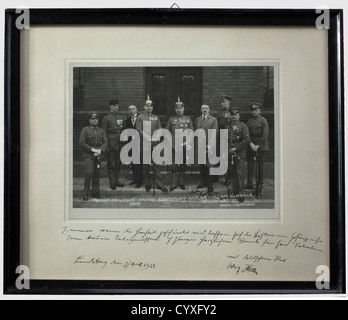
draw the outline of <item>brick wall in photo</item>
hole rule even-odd
[[[139,107],[141,107],[145,99],[144,92],[144,68],[140,67],[109,68],[107,67],[94,67],[92,68],[80,68],[81,76],[80,74],[81,80],[80,86],[75,80],[75,88],[79,91],[78,87],[83,87],[79,95],[83,97],[75,103],[74,110],[86,110],[109,111],[109,101],[112,99],[118,99],[120,104],[120,111],[125,112],[130,104],[134,104]],[[77,74],[75,78],[79,77]]]
[[[203,68],[203,103],[207,104],[210,106],[213,113],[220,109],[221,96],[224,94],[229,94],[232,98],[232,105],[240,108],[242,112],[244,111],[248,111],[248,107],[251,102],[257,101],[263,103],[264,98],[265,86],[264,67],[244,67],[211,67]]]

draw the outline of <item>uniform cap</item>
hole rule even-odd
[[[114,106],[119,104],[119,100],[115,99],[109,101],[109,105],[113,105]]]
[[[95,118],[99,118],[98,113],[94,111],[92,111],[88,114],[88,118],[91,119]]]
[[[231,110],[231,114],[234,115],[235,115],[240,113],[240,109],[238,108],[234,108]]]
[[[254,102],[250,104],[249,108],[250,110],[261,109],[262,105],[261,104],[257,102]]]
[[[232,99],[232,97],[228,95],[222,95],[221,100],[226,100],[231,101]]]

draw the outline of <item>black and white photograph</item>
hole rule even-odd
[[[72,164],[70,180],[72,184],[71,196],[73,209],[106,209],[112,215],[112,210],[133,209],[197,209],[224,210],[225,217],[235,218],[237,212],[270,211],[273,218],[277,216],[277,165],[275,156],[277,145],[278,63],[262,61],[256,63],[242,62],[207,63],[203,62],[166,64],[160,63],[156,66],[141,62],[119,66],[115,62],[107,64],[98,62],[85,63],[70,61],[67,67],[69,71],[68,88],[69,109],[67,113],[70,117],[69,151]]]

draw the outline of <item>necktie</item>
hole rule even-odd
[[[136,119],[136,117],[133,117],[131,118],[132,124],[134,126]]]

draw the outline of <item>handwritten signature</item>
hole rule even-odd
[[[231,261],[227,267],[228,270],[234,270],[236,273],[236,275],[247,273],[252,273],[256,275],[258,275],[258,270],[253,265],[247,264],[246,265],[242,267],[235,263],[232,262]]]

